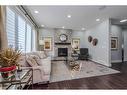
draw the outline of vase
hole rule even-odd
[[[13,76],[14,76],[16,70],[16,66],[12,66],[8,67],[1,67],[0,69],[1,75],[3,79],[8,79]]]

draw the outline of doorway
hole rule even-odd
[[[127,70],[127,22],[121,23],[119,19],[111,19],[111,25],[110,29],[111,35],[111,61],[112,67],[121,71],[125,71],[126,68]]]

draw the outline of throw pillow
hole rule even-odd
[[[26,59],[26,60],[31,67],[38,66],[37,62],[30,56]]]
[[[42,63],[40,58],[36,55],[30,55],[36,62],[38,65],[43,65],[40,63]]]
[[[35,54],[33,55],[36,55],[40,58],[42,59],[47,57],[44,51],[38,51],[33,53]]]

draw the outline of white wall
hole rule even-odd
[[[80,38],[80,48],[82,48],[86,47],[84,42],[85,38],[84,39],[85,31],[73,31],[72,34],[72,38]]]
[[[43,41],[44,37],[52,37],[52,50],[49,52],[47,53],[50,54],[52,56],[54,56],[54,47],[53,49],[54,45],[54,36],[55,30],[53,29],[39,29],[39,39],[42,39]]]
[[[117,25],[111,25],[111,37],[118,37],[118,49],[116,50],[112,50],[111,53],[111,62],[114,63],[122,62],[122,43],[124,43],[124,61],[127,61],[127,29],[122,29],[122,27]],[[123,37],[122,35],[123,33]]]
[[[124,38],[124,61],[127,61],[127,29],[125,29],[123,30]]]
[[[110,61],[111,57],[109,56],[111,55],[110,50],[110,38],[109,27],[110,23],[109,25],[109,20],[107,20],[101,23],[102,24],[97,25],[94,27],[86,31],[84,37],[85,38],[84,41],[86,47],[89,48],[89,53],[91,56],[93,61],[94,61],[107,66],[111,66]],[[98,43],[97,46],[93,46],[92,44],[88,42],[88,36],[93,36],[91,37],[96,38],[98,39]]]
[[[116,50],[111,50],[111,62],[113,63],[118,62],[122,62],[122,30],[121,26],[115,25],[111,25],[111,29],[110,27],[111,31],[111,37],[118,37],[118,49]]]

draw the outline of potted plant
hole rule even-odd
[[[22,53],[18,50],[17,50],[10,48],[9,48],[2,50],[0,53],[0,70],[1,74],[4,79],[8,79],[9,77],[13,76],[16,69],[16,66],[18,66],[18,59],[20,58],[21,54]]]

